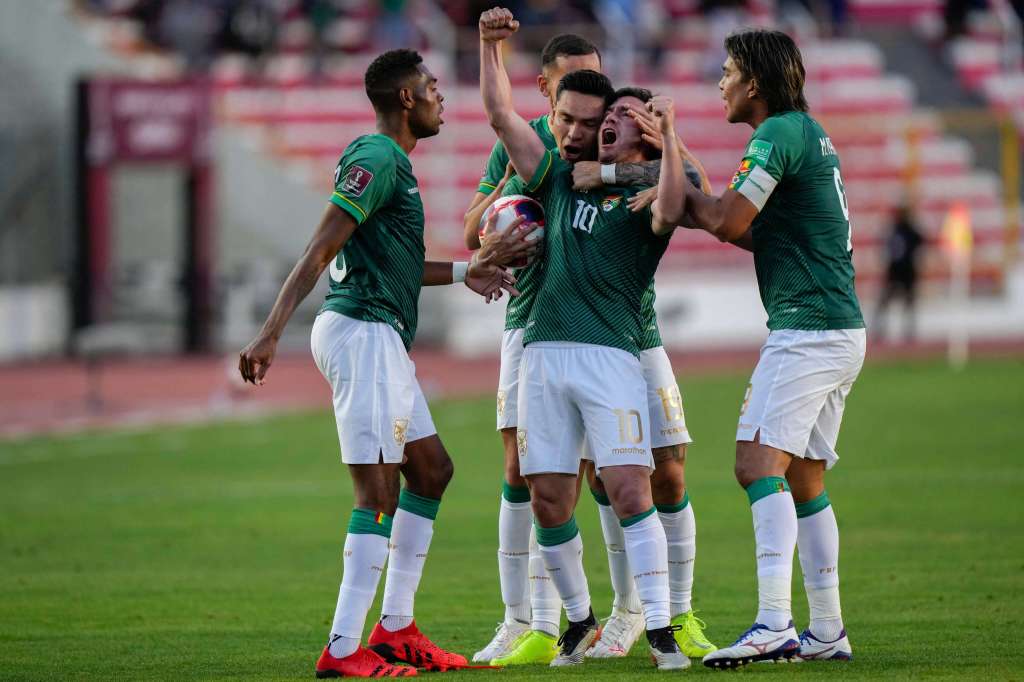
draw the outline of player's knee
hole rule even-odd
[[[542,527],[549,528],[555,527],[568,522],[572,515],[572,504],[567,504],[563,496],[552,490],[545,489],[541,486],[533,485],[531,492],[531,505],[536,522]]]
[[[745,488],[761,477],[756,474],[755,468],[751,466],[749,461],[738,456],[734,468],[734,475],[736,480],[741,487]]]
[[[679,503],[685,493],[685,481],[681,472],[666,473],[660,476],[656,473],[651,479],[651,490],[653,499],[655,504],[670,505]]]

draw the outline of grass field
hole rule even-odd
[[[340,578],[343,535],[351,503],[350,483],[338,459],[333,419],[327,411],[260,421],[0,443],[0,679],[308,679],[326,637]],[[866,368],[850,399],[839,448],[843,458],[828,483],[841,528],[843,605],[856,659],[851,664],[758,665],[737,673],[714,673],[697,664],[683,675],[725,674],[872,679],[891,677],[1024,679],[1024,648],[1018,640],[1024,609],[1024,460],[1024,360],[979,361],[959,375],[931,363]],[[442,507],[417,604],[418,623],[439,643],[468,654],[487,641],[500,614],[495,555],[500,458],[491,398],[434,404],[437,426],[456,462],[456,476]],[[689,425],[697,441],[690,451],[687,478],[698,521],[695,599],[713,641],[725,644],[750,624],[756,607],[750,507],[731,475],[735,421],[747,374],[682,380]],[[434,675],[431,680],[498,677],[504,681],[544,675],[596,680],[655,678],[642,646],[626,660],[590,662],[580,668],[551,674],[543,668]],[[605,616],[611,602],[607,566],[594,504],[587,495],[578,509],[596,612]],[[807,620],[798,562],[794,572],[794,605],[799,629]]]

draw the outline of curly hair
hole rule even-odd
[[[422,56],[413,49],[398,49],[386,52],[375,58],[365,72],[364,83],[367,96],[375,109],[384,112],[393,111],[400,107],[398,92],[410,79],[417,77],[420,73],[418,67],[423,61]]]

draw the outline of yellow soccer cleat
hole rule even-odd
[[[678,615],[672,619],[671,624],[681,626],[674,634],[675,638],[682,652],[687,656],[693,658],[701,658],[710,653],[716,651],[717,647],[706,638],[703,631],[706,625],[702,620],[696,617],[694,611]]]
[[[520,638],[518,644],[508,655],[490,660],[490,666],[509,666],[533,664],[549,665],[558,653],[557,638],[541,631],[531,630],[529,633]]]

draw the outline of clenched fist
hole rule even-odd
[[[518,30],[519,22],[515,20],[511,11],[501,7],[496,7],[482,13],[479,22],[480,39],[487,42],[499,42],[506,39]]]

